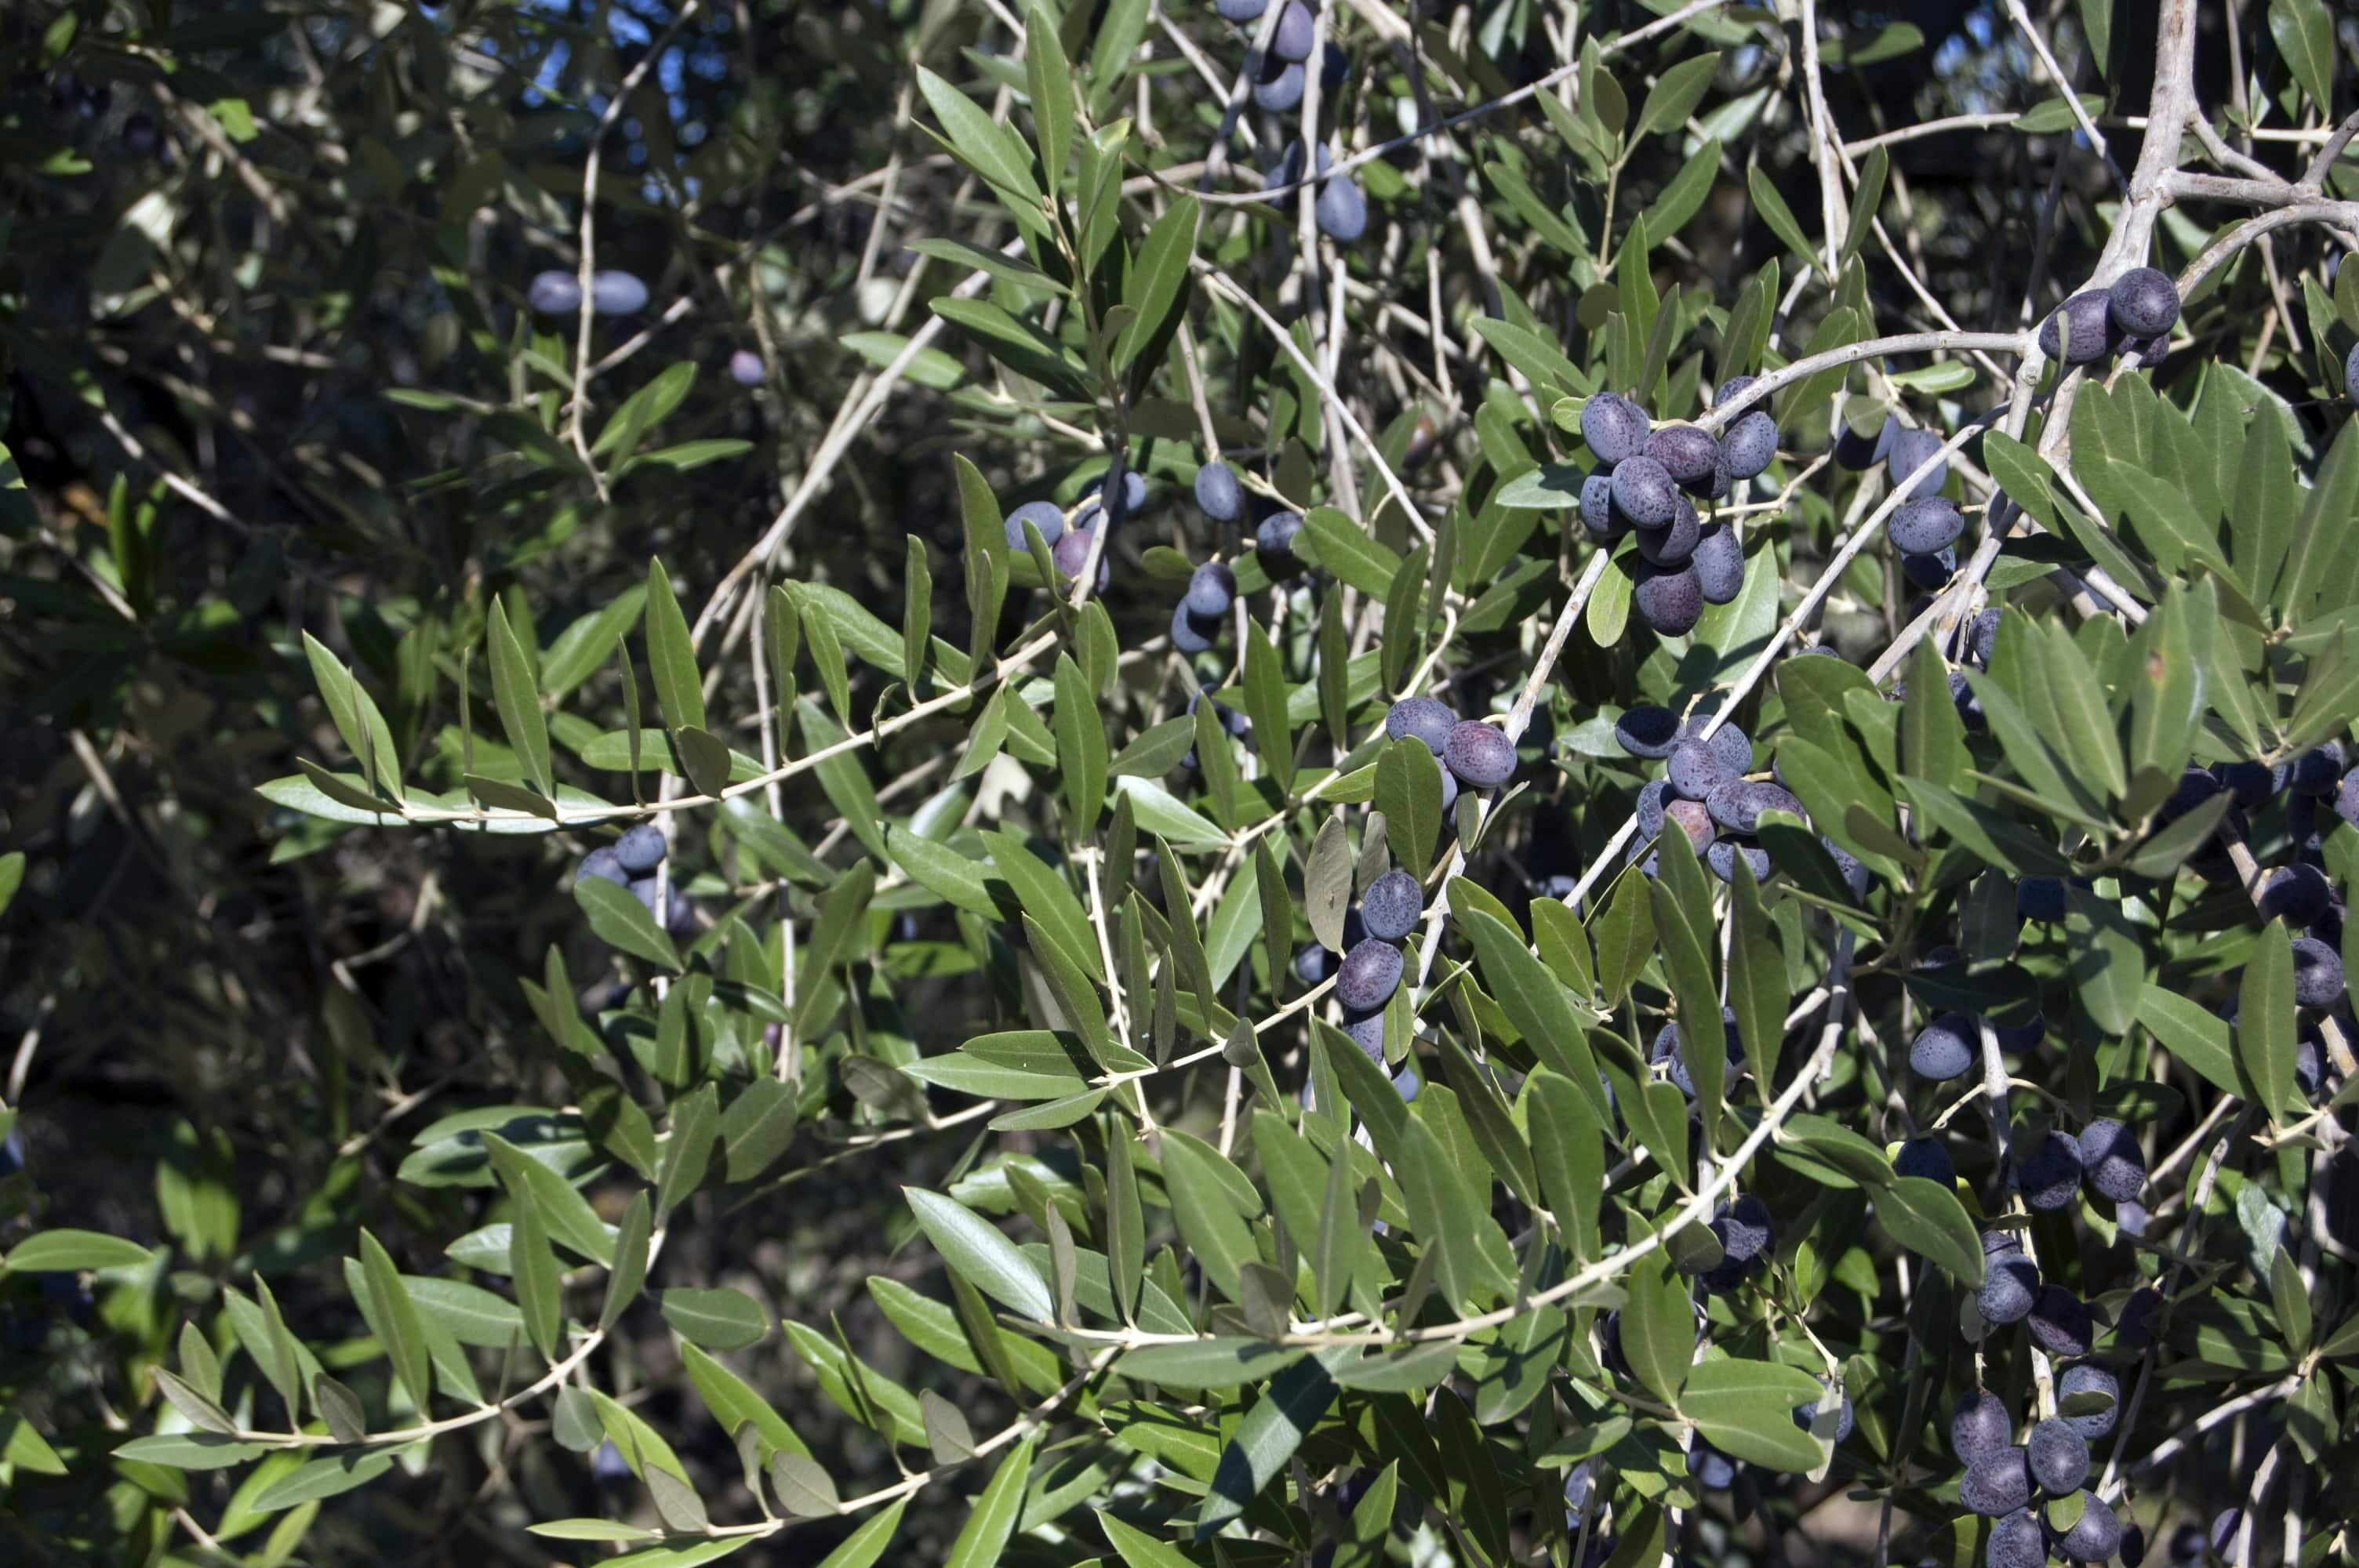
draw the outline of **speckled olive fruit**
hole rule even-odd
[[[1068,528],[1048,550],[1048,559],[1068,578],[1079,578],[1082,562],[1090,559],[1090,531],[1086,528]],[[1099,582],[1103,582],[1106,575],[1106,558],[1103,552],[1098,552]]]
[[[1955,1179],[1954,1164],[1943,1143],[1934,1137],[1919,1137],[1906,1141],[1897,1150],[1893,1158],[1893,1168],[1897,1175],[1931,1180],[1945,1187],[1953,1186]]]
[[[2119,1557],[2125,1568],[2141,1568],[2146,1555],[2147,1542],[2143,1529],[2134,1523],[2124,1525],[2118,1552]]]
[[[1906,503],[1891,518],[1886,529],[1896,547],[1910,554],[1934,554],[1954,544],[1963,532],[1963,518],[1958,506],[1945,497],[1936,495]]]
[[[613,316],[635,314],[646,307],[649,297],[648,287],[634,274],[618,270],[603,270],[592,274],[591,281],[591,305],[594,314]]]
[[[1581,433],[1595,460],[1611,467],[1640,454],[1648,437],[1649,420],[1645,411],[1628,398],[1606,391],[1585,400],[1580,416]]]
[[[2091,1121],[2081,1130],[2076,1139],[2083,1166],[2084,1178],[2093,1191],[2116,1204],[2136,1200],[2144,1187],[2147,1172],[2145,1159],[2134,1133],[2121,1121],[2108,1118]]]
[[[1381,1065],[1384,1057],[1384,1013],[1381,1008],[1355,1013],[1347,1009],[1344,1032],[1372,1062]]]
[[[1234,602],[1237,592],[1236,579],[1233,569],[1222,562],[1206,562],[1197,567],[1191,574],[1183,602],[1191,614],[1215,618],[1224,615]]]
[[[1715,841],[1716,830],[1701,803],[1697,801],[1674,799],[1663,808],[1660,821],[1676,825],[1687,834],[1691,847],[1699,854],[1706,854]]]
[[[1911,473],[1940,451],[1944,440],[1940,432],[1929,428],[1903,429],[1896,435],[1886,460],[1888,480],[1897,489],[1905,483]],[[1936,464],[1907,492],[1910,502],[1938,497],[1948,476],[1948,464],[1945,458]]]
[[[1368,213],[1365,194],[1356,180],[1346,175],[1322,179],[1317,188],[1313,206],[1314,222],[1320,232],[1341,244],[1350,244],[1359,240],[1367,230]]]
[[[1775,457],[1780,437],[1776,423],[1764,406],[1756,405],[1738,416],[1720,438],[1720,460],[1726,472],[1734,479],[1751,479],[1765,470]],[[1752,377],[1737,377],[1723,384],[1715,399],[1715,406],[1723,406],[1751,384]]]
[[[1674,747],[1668,761],[1666,776],[1677,795],[1689,801],[1702,801],[1730,776],[1708,742],[1686,739]]]
[[[1965,1075],[1974,1065],[1979,1053],[1979,1024],[1975,1017],[1957,1011],[1937,1015],[1919,1033],[1910,1045],[1909,1066],[1918,1076],[1938,1082],[1951,1081]]]
[[[2143,1350],[2153,1343],[2156,1314],[2163,1303],[2159,1292],[2151,1287],[2139,1287],[2125,1300],[2116,1315],[2114,1325],[2115,1343],[2118,1346]],[[2136,1206],[2121,1206],[2125,1208]]]
[[[624,871],[635,878],[653,872],[665,858],[668,849],[662,830],[653,823],[640,823],[625,831],[614,847],[617,862]]]
[[[2307,1025],[2298,1036],[2295,1054],[2294,1077],[2296,1086],[2306,1099],[2315,1098],[2326,1082],[2326,1056],[2321,1034],[2314,1025]]]
[[[2339,741],[2330,741],[2292,759],[2286,787],[2294,794],[2321,798],[2334,796],[2346,766],[2345,750]]]
[[[1705,733],[1713,715],[1708,712],[1694,715],[1687,719],[1681,729],[1682,739],[1702,739],[1719,761],[1724,777],[1735,778],[1751,770],[1754,760],[1754,745],[1746,732],[1735,723],[1723,723]]]
[[[1628,530],[1629,524],[1613,503],[1613,478],[1611,470],[1601,469],[1591,472],[1582,480],[1579,510],[1585,533],[1593,543],[1610,543]]]
[[[2055,1212],[2071,1204],[2083,1176],[2083,1163],[2077,1141],[2068,1134],[2051,1130],[2025,1150],[2018,1146],[2015,1157],[2015,1183],[2027,1206],[2038,1212]]]
[[[2045,1532],[2040,1519],[2027,1508],[2010,1513],[1993,1525],[1985,1547],[1984,1568],[2045,1568],[2049,1559]]]
[[[1799,817],[1807,816],[1799,801],[1791,792],[1774,783],[1737,781],[1723,784],[1707,797],[1706,804],[1713,821],[1724,832],[1748,836],[1756,832],[1761,815],[1775,810]]]
[[[1290,569],[1294,563],[1294,544],[1303,525],[1301,515],[1294,511],[1281,511],[1263,519],[1256,528],[1256,551],[1264,559],[1266,568],[1274,572],[1280,568]]]
[[[1901,574],[1912,588],[1930,592],[1947,583],[1958,569],[1955,547],[1944,547],[1940,552],[1930,554],[1903,554],[1900,558]],[[1914,621],[1913,612],[1903,619]]]
[[[1993,1519],[2003,1517],[2027,1506],[2033,1494],[2032,1479],[2024,1449],[2010,1446],[1970,1463],[1960,1485],[1959,1501],[1969,1512]]]
[[[1111,521],[1116,524],[1143,508],[1147,496],[1147,481],[1136,470],[1125,469],[1122,474],[1119,504],[1110,510]],[[1105,477],[1102,474],[1084,484],[1080,493],[1083,499],[1094,497],[1103,500],[1105,489]]]
[[[1677,568],[1690,562],[1701,541],[1701,524],[1694,506],[1685,496],[1678,497],[1671,524],[1661,529],[1642,531],[1636,535],[1640,553],[1645,561],[1658,568]]]
[[[602,880],[619,885],[627,885],[632,876],[621,866],[614,846],[602,846],[588,852],[577,867],[576,882],[585,880]]]
[[[1948,1429],[1950,1444],[1956,1458],[1966,1465],[2005,1450],[2012,1444],[2013,1422],[2004,1402],[1995,1395],[1984,1390],[1966,1395],[1953,1409]]]
[[[2026,877],[2017,883],[2016,900],[2017,914],[2020,919],[2046,923],[2057,923],[2065,919],[2067,912],[2067,898],[2064,881],[2059,877]]]
[[[1732,524],[1715,522],[1701,528],[1690,564],[1697,575],[1701,595],[1707,604],[1726,604],[1734,601],[1743,590],[1745,567],[1742,546]]]
[[[2142,266],[2129,269],[2114,281],[2108,292],[2108,308],[2113,324],[2125,335],[2149,340],[2166,334],[2180,318],[2180,301],[2176,287],[2168,276],[2154,268]]]
[[[1707,1491],[1725,1490],[1733,1485],[1735,1475],[1735,1462],[1698,1437],[1687,1457],[1688,1471],[1699,1487]]]
[[[1641,455],[1622,461],[1614,471],[1613,491],[1614,503],[1634,525],[1646,530],[1669,526],[1677,514],[1679,499],[1676,483],[1663,464],[1649,455]]]
[[[1318,942],[1313,942],[1298,948],[1291,965],[1294,975],[1306,985],[1314,986],[1324,982],[1340,967],[1340,956]]]
[[[761,384],[765,378],[765,369],[759,353],[750,350],[738,350],[733,353],[728,362],[728,372],[733,381],[742,387],[751,388]]]
[[[2088,1474],[2091,1452],[2087,1441],[2065,1421],[2052,1418],[2035,1425],[2027,1441],[2027,1462],[2041,1490],[2051,1497],[2063,1497],[2081,1487]]]
[[[1064,512],[1052,501],[1038,500],[1023,503],[1006,514],[1004,527],[1006,543],[1011,549],[1021,551],[1028,548],[1024,528],[1027,520],[1037,528],[1045,544],[1053,547],[1066,533]]]
[[[2114,1432],[2120,1411],[2120,1389],[2116,1375],[2106,1368],[2083,1362],[2067,1368],[2057,1380],[2056,1391],[2060,1405],[2081,1394],[2102,1394],[2113,1401],[2103,1409],[2084,1414],[2070,1414],[2060,1417],[2092,1443]]]
[[[2258,810],[2288,786],[2292,771],[2287,763],[2273,766],[2248,761],[2215,763],[2210,771],[2241,807],[2248,812]]]
[[[2036,1264],[2020,1251],[2011,1251],[1986,1260],[1986,1275],[1975,1296],[1978,1310],[1985,1322],[2001,1326],[2022,1320],[2031,1313],[2040,1282]]]
[[[1299,0],[1286,0],[1268,47],[1273,57],[1290,62],[1307,61],[1315,44],[1316,19],[1311,10]]]
[[[1257,20],[1266,8],[1267,0],[1215,0],[1215,9],[1222,17],[1232,22],[1242,23]]]
[[[1837,466],[1850,471],[1863,471],[1886,460],[1893,443],[1902,429],[1897,416],[1887,412],[1880,428],[1870,434],[1863,435],[1854,430],[1847,422],[1838,424],[1832,456]]]
[[[1219,617],[1199,617],[1190,612],[1184,600],[1174,606],[1169,629],[1173,647],[1181,654],[1191,656],[1207,652],[1213,646],[1223,622]]]
[[[1706,865],[1722,882],[1733,884],[1737,881],[1737,868],[1740,861],[1748,868],[1756,884],[1768,882],[1775,873],[1775,862],[1767,851],[1751,839],[1739,838],[1715,838],[1705,849],[1703,858]]]
[[[2123,333],[2111,319],[2109,296],[2102,290],[2086,290],[2067,299],[2042,325],[2038,339],[2043,353],[2071,365],[2088,364],[2106,357],[2117,348]]]
[[[2084,1492],[2082,1514],[2071,1528],[2058,1536],[2054,1543],[2055,1554],[2071,1563],[2102,1563],[2114,1556],[2121,1545],[2123,1530],[2114,1508]]]
[[[1396,868],[1384,873],[1369,885],[1362,900],[1362,913],[1365,929],[1371,936],[1387,941],[1398,941],[1415,928],[1423,910],[1422,890],[1417,879],[1406,871]]]
[[[544,270],[534,276],[527,286],[527,301],[531,310],[543,315],[569,315],[578,310],[582,300],[582,292],[577,276],[571,272]]]
[[[1649,760],[1664,760],[1684,736],[1680,717],[1669,708],[1658,705],[1639,705],[1627,709],[1614,724],[1616,742],[1631,756]]]
[[[627,888],[651,914],[655,914],[669,934],[676,937],[684,935],[694,927],[693,909],[686,896],[677,885],[670,888],[669,903],[662,912],[658,911],[658,898],[659,877],[648,876],[629,881]]]
[[[1674,482],[1686,487],[1710,481],[1718,461],[1718,446],[1711,435],[1697,427],[1682,423],[1664,426],[1653,430],[1647,438],[1644,454],[1660,463]]]
[[[1995,651],[1995,642],[2002,618],[2001,607],[1990,606],[1979,612],[1971,625],[1967,640],[1968,654],[1976,664],[1986,667]]]
[[[2088,1355],[2094,1341],[2093,1314],[2085,1302],[2061,1286],[2051,1282],[2043,1285],[2026,1321],[2033,1340],[2053,1357],[2069,1357]]]
[[[1662,828],[1667,805],[1676,799],[1667,780],[1652,780],[1639,789],[1635,800],[1634,812],[1639,840],[1643,842],[1656,838]]]
[[[1444,747],[1443,760],[1449,770],[1465,785],[1482,790],[1504,784],[1513,775],[1516,766],[1515,745],[1499,728],[1476,720],[1465,720],[1453,727]]]
[[[2317,1008],[2331,1007],[2340,1002],[2346,993],[2346,979],[2343,962],[2333,948],[2314,938],[2306,936],[2292,940],[2294,997],[2299,1006]]]
[[[1194,498],[1201,513],[1211,521],[1232,524],[1243,514],[1244,492],[1236,474],[1225,462],[1212,461],[1200,468],[1193,483]]]
[[[1723,1249],[1722,1260],[1701,1275],[1700,1282],[1708,1291],[1723,1294],[1733,1294],[1750,1280],[1766,1272],[1775,1244],[1775,1224],[1766,1205],[1758,1198],[1748,1194],[1723,1206],[1708,1227]]]
[[[1855,1427],[1855,1412],[1853,1400],[1847,1394],[1842,1396],[1836,1414],[1833,1440],[1838,1445],[1848,1440]],[[1822,1395],[1821,1399],[1793,1411],[1792,1419],[1798,1427],[1808,1432],[1815,1422],[1826,1397]]]
[[[1270,56],[1260,60],[1256,68],[1251,66],[1254,81],[1252,93],[1256,105],[1271,113],[1283,113],[1292,110],[1300,103],[1305,90],[1306,74],[1302,64],[1284,61]]]
[[[1388,739],[1397,740],[1413,736],[1424,741],[1438,760],[1443,755],[1451,731],[1458,723],[1458,716],[1444,703],[1427,696],[1411,696],[1393,704],[1387,710],[1384,729]]]
[[[2292,927],[2310,926],[2327,917],[2334,903],[2332,885],[2318,867],[2305,863],[2275,868],[2263,875],[2256,897],[2256,905],[2263,919],[2280,918]]]
[[[1345,957],[1336,981],[1335,995],[1344,1008],[1364,1011],[1381,1008],[1399,985],[1405,965],[1401,949],[1392,942],[1372,936],[1355,945]]]
[[[1841,878],[1855,897],[1864,896],[1870,875],[1864,864],[1849,852],[1830,838],[1821,837],[1819,843],[1834,862]]]
[[[2346,396],[2354,403],[2359,403],[2359,345],[2355,345],[2346,359],[2344,369],[2344,382]]]
[[[1654,1044],[1647,1047],[1647,1065],[1660,1065],[1686,1098],[1696,1098],[1696,1082],[1687,1069],[1687,1057],[1680,1054],[1680,1025],[1668,1023],[1654,1033]],[[1736,1014],[1723,1006],[1720,1011],[1720,1036],[1729,1057],[1729,1065],[1745,1065],[1745,1044],[1736,1033]]]
[[[1680,636],[1692,630],[1701,616],[1704,604],[1700,579],[1691,565],[1676,568],[1659,567],[1642,562],[1636,578],[1633,601],[1642,620],[1660,636]]]

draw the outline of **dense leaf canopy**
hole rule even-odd
[[[8,1562],[1235,1565],[1794,1563],[2357,1563],[2345,1420],[2359,1349],[2348,898],[2359,863],[2359,297],[2358,30],[2328,0],[1603,1],[1441,10],[1380,0],[314,4],[22,0],[0,32],[0,1524]]]

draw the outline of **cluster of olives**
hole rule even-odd
[[[1886,533],[1899,554],[1903,577],[1915,589],[1926,592],[1943,585],[1956,570],[1955,545],[1963,531],[1963,515],[1958,505],[1941,493],[1948,477],[1948,461],[1942,459],[1908,490],[1906,499],[1886,524]],[[1839,467],[1859,472],[1881,463],[1895,488],[1940,451],[1947,438],[1936,428],[1904,427],[1896,414],[1887,412],[1878,433],[1870,439],[1839,420],[1831,457]]]
[[[2134,1568],[2145,1555],[2142,1533],[2125,1527],[2115,1509],[2085,1488],[2092,1465],[2091,1443],[2113,1431],[2118,1419],[2120,1387],[2113,1371],[2085,1361],[2065,1368],[2054,1386],[2060,1402],[2082,1395],[2101,1396],[2104,1406],[2091,1414],[2053,1416],[2035,1422],[2020,1445],[2014,1443],[2015,1421],[2003,1400],[1984,1390],[1967,1395],[1952,1411],[1948,1431],[1952,1453],[1966,1468],[1959,1485],[1959,1503],[1970,1512],[1994,1520],[1986,1548],[1986,1568],[2041,1568],[2051,1555],[2074,1563],[2099,1563],[2118,1554]],[[2078,1498],[2078,1515],[2052,1505]],[[2072,1520],[2060,1529],[2051,1520],[2060,1512]],[[2034,1506],[2043,1497],[2049,1507]]]
[[[1364,233],[1368,219],[1364,194],[1356,181],[1348,175],[1328,177],[1333,156],[1327,146],[1316,148],[1316,164],[1319,178],[1314,191],[1313,220],[1320,232],[1342,243],[1354,243]],[[1289,141],[1277,165],[1264,175],[1263,189],[1269,191],[1298,186],[1304,175],[1301,141]],[[1288,0],[1289,11],[1300,11],[1299,0]]]
[[[1761,816],[1775,810],[1807,818],[1801,802],[1779,782],[1748,779],[1754,762],[1754,744],[1742,729],[1725,722],[1706,737],[1709,715],[1680,716],[1658,705],[1642,705],[1627,710],[1614,724],[1615,741],[1633,758],[1664,762],[1664,774],[1640,788],[1636,809],[1638,837],[1630,852],[1649,878],[1658,871],[1655,844],[1667,822],[1684,830],[1693,849],[1723,881],[1733,881],[1739,858],[1750,867],[1756,881],[1767,881],[1774,872],[1773,861],[1755,838]],[[1830,841],[1821,840],[1854,891],[1864,890],[1864,870],[1855,859]]]
[[[1345,1032],[1379,1065],[1383,1058],[1383,1011],[1402,980],[1407,961],[1400,945],[1416,927],[1424,912],[1423,890],[1415,877],[1397,867],[1373,880],[1345,920],[1343,954],[1339,962],[1328,949],[1315,943],[1299,949],[1294,964],[1297,976],[1310,985],[1335,978],[1334,993],[1345,1017]],[[1417,695],[1391,705],[1384,727],[1388,741],[1413,739],[1422,741],[1442,765],[1442,808],[1447,819],[1462,789],[1495,790],[1511,780],[1517,762],[1514,744],[1500,728],[1477,720],[1463,720],[1440,699]]]
[[[2359,776],[2342,741],[2330,742],[2275,765],[2246,761],[2189,768],[2157,814],[2158,822],[2173,821],[2217,795],[2227,794],[2231,802],[2213,834],[2188,859],[2189,867],[2210,881],[2234,883],[2239,872],[2230,847],[2254,841],[2253,817],[2282,799],[2282,819],[2290,857],[2284,863],[2264,870],[2251,892],[2263,919],[2279,919],[2298,933],[2291,941],[2295,1000],[2313,1015],[2339,1009],[2348,1000],[2347,974],[2340,952],[2346,911],[2324,871],[2321,812],[2325,808],[2359,826]],[[2306,1029],[2297,1060],[2298,1076],[2306,1093],[2316,1094],[2324,1082],[2324,1061],[2313,1025]]]
[[[1300,513],[1253,498],[1253,505],[1260,514],[1255,527],[1254,547],[1266,575],[1275,581],[1298,574],[1304,565],[1295,550],[1296,541],[1304,524]],[[1201,466],[1193,483],[1194,496],[1200,511],[1208,520],[1220,524],[1235,524],[1247,514],[1248,497],[1234,469],[1216,458]]]
[[[676,937],[686,935],[694,925],[692,906],[676,884],[671,889],[668,907],[658,908],[660,880],[657,873],[668,849],[662,830],[652,823],[640,823],[625,831],[614,844],[592,849],[578,865],[576,877],[607,881],[628,889],[669,933]]]
[[[1605,391],[1584,401],[1580,416],[1581,434],[1599,466],[1582,480],[1579,508],[1585,533],[1596,544],[1607,545],[1636,530],[1641,560],[1632,600],[1644,622],[1663,636],[1690,632],[1706,604],[1730,603],[1742,589],[1745,568],[1742,542],[1728,521],[1703,522],[1689,496],[1713,502],[1726,497],[1734,482],[1761,474],[1774,458],[1781,438],[1772,417],[1760,406],[1747,411],[1717,440],[1699,427],[1678,423],[1654,427],[1643,407],[1619,394]],[[1751,385],[1753,378],[1739,376],[1720,386],[1714,403],[1724,404]]]
[[[2087,365],[2124,351],[2136,353],[2143,363],[2152,363],[2166,352],[2168,333],[2179,318],[2182,305],[2172,279],[2157,269],[2141,266],[2126,270],[2108,289],[2087,289],[2066,299],[2041,326],[2038,341],[2043,353],[2068,365]]]
[[[1147,496],[1147,481],[1136,470],[1125,469],[1119,491],[1108,501],[1103,474],[1089,481],[1080,494],[1069,523],[1065,509],[1049,500],[1029,501],[1006,513],[1003,522],[1006,542],[1012,550],[1028,550],[1026,529],[1028,522],[1049,549],[1053,566],[1069,579],[1078,579],[1087,561],[1093,538],[1103,534],[1109,538],[1115,525],[1145,506]],[[1111,579],[1109,551],[1100,548],[1096,591],[1103,591]]]
[[[1252,99],[1258,107],[1275,114],[1299,107],[1307,88],[1307,65],[1318,36],[1314,11],[1301,0],[1285,0],[1266,51],[1248,55]],[[1268,7],[1269,0],[1214,0],[1214,8],[1223,18],[1241,26],[1259,21]],[[1342,86],[1347,66],[1343,51],[1332,42],[1327,45],[1321,61],[1322,91],[1332,91]]]
[[[647,284],[632,273],[619,270],[602,270],[592,273],[589,300],[592,314],[610,316],[633,315],[645,308],[650,297]],[[527,298],[530,308],[542,315],[563,316],[578,313],[584,299],[577,275],[561,270],[545,270],[536,275],[528,284]]]

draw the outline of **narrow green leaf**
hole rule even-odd
[[[708,729],[700,676],[690,631],[660,559],[649,558],[644,625],[647,643],[650,670],[662,714],[669,726]]]
[[[546,1226],[529,1189],[521,1187],[511,1195],[509,1270],[529,1340],[546,1360],[556,1361],[563,1331],[561,1272],[548,1238]]]
[[[944,1568],[991,1568],[999,1562],[1021,1513],[1037,1434],[1027,1434],[999,1464],[944,1560]]]
[[[656,1206],[658,1213],[666,1215],[697,1189],[709,1171],[712,1154],[720,1134],[717,1086],[709,1081],[675,1105],[672,1128],[658,1170]]]
[[[1025,1317],[1045,1324],[1054,1322],[1054,1305],[1046,1281],[1011,1240],[987,1221],[951,1197],[912,1185],[902,1189],[920,1226],[951,1268],[964,1275],[978,1289]]]
[[[363,1271],[386,1338],[385,1346],[396,1376],[420,1413],[428,1411],[433,1388],[425,1326],[388,1253],[365,1227],[360,1231],[360,1249]]]
[[[2282,920],[2271,920],[2263,929],[2260,939],[2246,961],[2241,981],[2235,1033],[2236,1059],[2252,1087],[2252,1102],[2275,1120],[2297,1102],[2293,1090],[2297,1027],[2290,939]]]
[[[488,620],[487,637],[495,706],[509,741],[532,784],[545,796],[553,796],[554,786],[547,728],[532,671],[500,602],[495,599]]]
[[[763,1307],[741,1290],[721,1289],[671,1289],[658,1293],[658,1307],[664,1319],[684,1340],[712,1350],[734,1351],[756,1344],[766,1335],[770,1323]]]

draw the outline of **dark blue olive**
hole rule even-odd
[[[578,311],[582,298],[582,293],[577,276],[569,272],[548,270],[536,275],[528,285],[527,297],[529,308],[536,312],[546,315],[566,315]]]
[[[649,297],[647,286],[635,275],[622,270],[603,270],[592,274],[591,304],[594,314],[612,316],[636,314],[647,306]]]
[[[1028,520],[1037,529],[1045,544],[1053,548],[1066,534],[1066,522],[1062,509],[1050,500],[1037,500],[1020,504],[1004,517],[1004,533],[1009,548],[1021,551],[1028,548],[1024,525]]]
[[[1243,512],[1243,490],[1236,474],[1226,463],[1216,460],[1203,465],[1197,474],[1193,487],[1195,500],[1201,512],[1210,520],[1222,523],[1235,522]]]
[[[634,878],[649,874],[662,862],[668,849],[662,830],[654,823],[642,823],[634,826],[623,834],[614,846],[615,858],[622,870]]]

